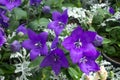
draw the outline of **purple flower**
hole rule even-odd
[[[111,6],[109,9],[109,13],[112,14],[116,13],[115,12],[115,11]]]
[[[4,35],[4,31],[1,27],[0,30],[0,47],[6,42],[5,33]]]
[[[61,32],[62,32],[64,28],[68,21],[68,18],[67,9],[61,14],[60,12],[56,11],[55,10],[52,14],[53,21],[48,24],[48,28],[54,30],[54,31],[57,37]]]
[[[2,0],[1,3],[1,4],[5,5],[7,9],[11,11],[12,9],[13,11],[13,8],[20,6],[20,4],[23,2],[20,0]]]
[[[70,51],[70,55],[73,62],[73,63],[77,63],[79,61],[80,55],[81,54],[84,52],[92,52],[92,55],[90,55],[91,57],[95,55],[96,55],[96,50],[94,46],[92,44],[93,40],[94,41],[96,34],[95,32],[89,31],[84,31],[81,29],[82,28],[78,26],[71,34],[71,35],[64,39],[64,42],[63,40],[62,44],[66,49]]]
[[[30,5],[39,5],[42,0],[30,0]]]
[[[40,65],[40,67],[44,67],[51,66],[53,71],[54,71],[56,75],[58,75],[60,71],[61,67],[63,67],[68,68],[69,64],[68,66],[68,62],[65,56],[63,51],[60,49],[56,48],[55,50],[51,51],[49,55],[46,56]]]
[[[45,6],[42,8],[42,12],[46,13],[50,13],[50,6]]]
[[[27,34],[27,30],[25,26],[25,24],[21,24],[16,30],[16,31],[18,34],[22,34],[26,35]]]
[[[15,41],[12,42],[14,43],[11,43],[10,47],[13,52],[19,52],[21,47],[20,41],[19,43],[16,39]]]
[[[1,26],[0,27],[4,27],[4,28],[8,27],[8,23],[9,19],[6,15],[5,17],[6,12],[7,11],[1,8],[0,9],[0,24]]]
[[[95,46],[101,46],[103,41],[103,37],[102,37],[98,35],[97,34],[93,43]]]
[[[96,63],[95,62],[95,58],[96,60],[99,55],[98,51],[96,49],[93,45],[92,42],[94,41],[96,34],[96,32],[88,31],[84,31],[79,25],[71,34],[71,35],[64,39],[64,42],[63,40],[62,44],[66,49],[70,51],[70,56],[73,63],[77,63],[80,67],[80,68],[83,72],[87,74],[91,71],[97,71],[98,69],[98,67]],[[82,58],[83,60],[85,57],[85,61],[84,59],[83,62],[82,63]],[[91,67],[89,66],[93,66],[94,68],[94,69]],[[91,65],[88,63],[92,63]],[[83,67],[84,66],[86,67]]]
[[[29,39],[24,41],[22,44],[23,47],[29,50],[31,50],[30,53],[30,59],[33,60],[38,56],[41,55],[47,55],[48,53],[48,48],[46,44],[47,39],[48,35],[48,33],[44,32],[39,33],[41,34],[37,34],[33,31],[29,29],[28,30],[28,35]]]

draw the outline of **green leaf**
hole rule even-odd
[[[115,56],[116,54],[116,50],[114,46],[112,45],[113,46],[107,44],[103,45],[104,51],[104,52],[111,56]]]
[[[11,43],[15,40],[19,40],[17,41],[21,42],[29,37],[26,35],[21,36],[17,35],[15,36],[10,39],[8,39],[8,43],[12,44]]]
[[[11,54],[7,52],[5,52],[2,57],[2,60],[9,59]]]
[[[106,10],[102,9],[98,9],[96,14],[94,15],[92,23],[95,24],[99,25],[100,24],[102,23],[104,19],[109,17],[110,15]]]
[[[120,47],[120,43],[116,44]]]
[[[19,23],[19,21],[15,21],[14,19],[10,21],[10,25],[8,30],[9,32],[10,33],[11,33],[18,27]]]
[[[116,54],[116,51],[114,47],[112,46],[107,48],[107,52],[108,54],[113,56],[114,55]]]
[[[0,69],[0,75],[3,75],[4,73],[2,69]]]
[[[39,23],[42,27],[43,26],[47,27],[47,26],[49,22],[49,20],[45,18],[40,18]]]
[[[33,61],[30,63],[29,67],[34,67],[32,68],[39,66],[44,57],[40,56],[38,57]]]
[[[95,31],[95,30],[91,25],[89,28],[89,31]]]
[[[103,43],[104,44],[112,43],[111,42],[111,40],[106,38],[104,38]]]
[[[117,27],[110,27],[106,28],[106,31],[109,32],[113,30],[114,29],[120,29],[120,26],[115,26]]]
[[[64,3],[63,6],[68,7],[75,7],[75,5],[71,3]]]
[[[65,0],[49,0],[45,2],[45,5],[48,5],[54,7],[62,7],[62,2]]]
[[[120,6],[120,0],[116,0],[116,3],[119,8]]]
[[[72,78],[76,80],[80,78],[78,76],[79,74],[74,68],[70,67],[69,66],[68,71]]]
[[[20,8],[15,8],[13,11],[14,15],[12,16],[14,16],[16,20],[25,19],[27,18],[27,12],[23,10]]]
[[[8,63],[0,63],[0,73],[5,74],[10,74],[14,73],[15,69],[15,66],[7,64]]]
[[[46,28],[49,22],[49,20],[45,18],[39,18],[41,19],[37,19],[31,22],[28,26],[29,27],[35,30],[37,30],[35,29],[39,30],[43,28]]]

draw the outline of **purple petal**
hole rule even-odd
[[[0,36],[5,36],[4,29],[2,28],[0,28]]]
[[[57,11],[54,11],[52,14],[52,18],[54,21],[59,20],[59,19],[61,15],[61,13]]]
[[[67,67],[69,66],[68,61],[63,51],[64,50],[62,50],[58,48],[56,48],[56,49],[51,52],[51,53],[56,54],[59,58],[58,62],[56,63],[60,63],[62,67],[68,68]]]
[[[48,55],[48,48],[46,44],[44,44],[40,49],[39,47],[40,53],[40,54],[44,56],[47,55]]]
[[[44,67],[51,66],[53,64],[54,64],[53,58],[54,59],[53,55],[50,54],[46,56],[42,62],[41,61],[40,67]]]
[[[5,15],[6,11],[4,10],[0,12],[2,13],[0,14],[3,19],[3,22],[7,23],[9,20],[10,19],[6,16]]]
[[[16,0],[12,1],[12,2],[8,0],[4,0],[3,4],[7,7],[7,9],[11,11],[13,8],[20,6],[20,4],[23,2],[20,0]]]
[[[28,40],[23,41],[22,44],[23,47],[30,50],[34,48],[35,46],[35,45],[32,41],[28,39]]]
[[[65,56],[63,51],[60,49],[56,48],[56,49],[51,51],[50,54],[45,57],[40,66],[42,67],[51,66],[56,75],[58,75],[60,71],[61,67],[63,67],[67,68],[68,66],[68,62]]]
[[[82,39],[84,39],[82,41],[86,43],[91,43],[95,40],[96,32],[89,31],[85,31]]]
[[[42,0],[30,0],[30,5],[35,5],[35,6],[40,4]]]
[[[59,41],[58,37],[55,37],[52,43],[51,48],[52,49],[57,48],[57,46],[59,42]]]
[[[60,18],[59,17],[59,21],[64,22],[62,23],[67,24],[68,20],[68,16],[67,11],[69,10],[66,9],[62,14]]]
[[[38,39],[41,43],[41,44],[45,44],[47,40],[48,36],[48,33],[46,32],[41,32],[40,35],[39,33],[37,37]]]
[[[54,21],[58,21],[64,23],[65,25],[68,21],[68,18],[67,9],[65,10],[64,11],[61,15],[61,13],[57,11],[55,11],[52,13],[52,17]]]
[[[1,27],[6,28],[8,27],[8,23],[4,22],[3,18],[2,20],[1,18],[0,21]]]
[[[101,69],[99,68],[98,64],[94,61],[90,61],[90,60],[84,63],[80,63],[78,64],[82,72],[86,73],[88,76],[90,72],[95,72]]]
[[[6,42],[6,38],[4,36],[0,36],[0,47]]]
[[[54,30],[55,34],[58,36],[63,30],[65,26],[63,25],[57,21],[53,21],[48,24],[48,28]]]
[[[40,50],[36,49],[32,49],[30,52],[30,58],[31,60],[35,60],[39,55],[40,54]]]
[[[99,54],[96,49],[92,44],[89,44],[85,45],[84,51],[84,55],[90,58],[90,59],[94,59],[95,60],[98,56]]]
[[[62,62],[61,63],[62,67],[67,68],[69,67],[68,61],[66,57],[65,56],[64,54],[62,58],[61,56],[61,60]]]
[[[37,35],[35,32],[30,29],[28,29],[28,35],[29,39],[35,42],[38,42]]]
[[[70,36],[66,38],[65,38],[63,42],[62,43],[62,47],[63,45],[65,49],[70,50],[74,48],[74,46],[75,38],[74,38]]]
[[[82,35],[83,37],[83,30],[79,25],[77,28],[76,27],[74,31],[72,31],[71,36],[75,38],[81,38]]]
[[[70,56],[72,61],[74,64],[79,62],[80,58],[84,57],[83,56],[83,51],[82,50],[76,51],[78,50],[73,50],[73,48],[70,52]]]
[[[57,76],[59,73],[61,68],[61,64],[59,63],[57,63],[53,65],[52,68],[52,69],[55,73]]]

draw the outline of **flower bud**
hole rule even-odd
[[[16,30],[17,34],[20,35],[26,35],[27,34],[27,30],[24,24],[21,24]]]
[[[50,7],[49,6],[45,6],[42,8],[42,12],[45,13],[50,13]]]
[[[115,11],[111,6],[109,9],[109,13],[112,14],[116,13],[115,12]]]
[[[13,43],[12,42],[10,46],[11,50],[11,51],[16,52],[20,51],[21,45],[16,39]]]
[[[99,36],[101,35],[96,35],[95,39],[93,43],[95,46],[101,46],[103,41],[103,37]]]

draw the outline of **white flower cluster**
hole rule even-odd
[[[92,4],[94,5],[90,7],[90,10],[85,9],[83,8],[71,7],[67,7],[68,10],[68,16],[71,17],[72,17],[79,20],[79,23],[86,23],[91,24],[93,19],[93,16],[98,13],[96,13],[97,11],[97,9],[101,8],[105,8],[103,9],[108,10],[109,9],[108,5],[109,7],[109,3],[105,2],[107,3],[97,4]],[[66,7],[62,7],[63,11],[64,9],[65,11]]]
[[[102,8],[107,8],[109,4],[103,3],[101,4],[93,4],[95,5],[91,6],[91,10],[92,12],[96,12],[97,9]]]
[[[80,18],[85,18],[86,16],[85,12],[86,10],[86,9],[74,7],[69,7],[68,10],[68,15],[69,17]]]
[[[118,20],[119,18],[120,20],[120,12],[118,10],[113,16],[114,18]]]
[[[51,70],[52,76],[51,74],[50,79],[55,80],[68,80],[66,76],[66,75],[61,72],[59,75],[54,75],[56,74],[52,71]]]

